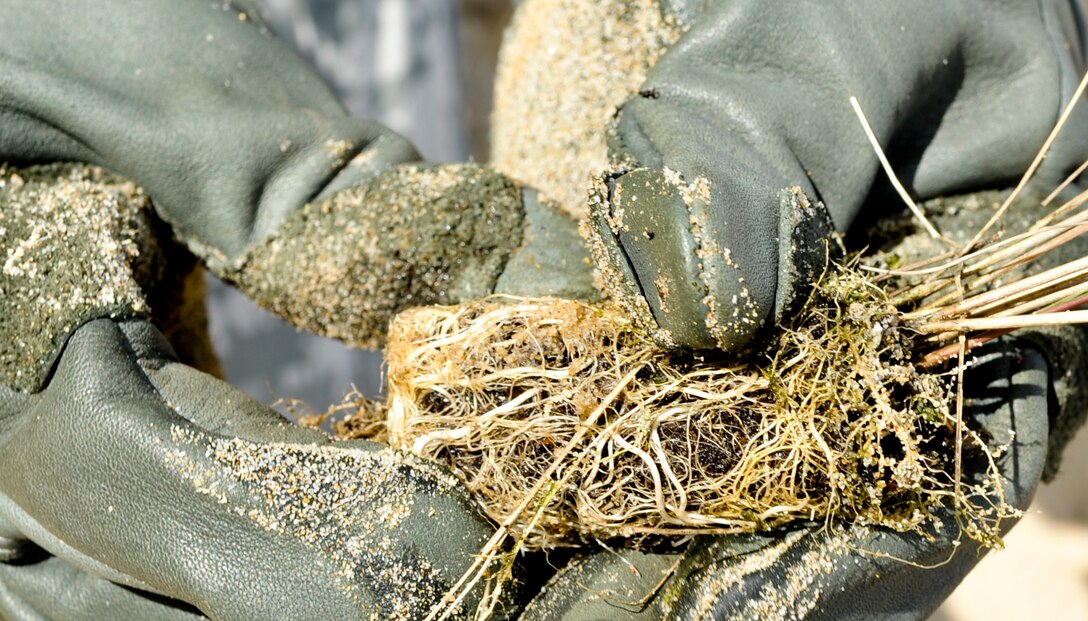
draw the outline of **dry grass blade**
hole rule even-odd
[[[940,234],[933,226],[926,217],[923,210],[916,203],[899,180],[885,154],[859,102],[855,96],[850,96],[849,101],[860,122],[865,133],[885,172],[896,191],[917,219],[919,223],[932,238],[941,238]]]
[[[968,297],[957,303],[919,313],[905,313],[903,319],[919,326],[929,322],[934,322],[954,317],[966,318],[999,305],[1037,297],[1038,293],[1062,286],[1074,286],[1088,279],[1088,256],[1056,267],[1036,275],[1020,279],[1001,287],[996,288]]]
[[[1076,180],[1083,173],[1088,169],[1088,160],[1086,160],[1064,179],[1042,202],[1044,206],[1049,205],[1062,191]]]
[[[1015,279],[1005,288],[993,288],[994,283],[1011,277],[1015,271],[1036,261],[1088,232],[1088,212],[1069,214],[1070,210],[1082,207],[1088,197],[1087,191],[1042,220],[1049,220],[1058,210],[1066,216],[1059,221],[1040,228],[1037,224],[1023,233],[986,247],[960,260],[933,269],[885,271],[881,278],[897,277],[917,283],[891,295],[892,302],[898,306],[904,306],[925,299],[903,317],[911,322],[926,317],[932,318],[957,316],[972,308],[976,310],[1004,297],[1015,295],[1034,299],[1038,296],[1031,292],[1025,293],[1030,284]],[[1080,278],[1071,263],[1066,265],[1071,270],[1056,270],[1053,274],[1066,273],[1064,280],[1050,280],[1044,276],[1035,279],[1035,284],[1042,283],[1042,289],[1076,285]]]
[[[1046,314],[1033,314],[1012,316],[972,318],[930,322],[918,325],[919,330],[937,333],[987,331],[992,330],[1012,330],[1021,328],[1079,324],[1088,323],[1088,311],[1067,311],[1062,313]]]
[[[967,252],[973,249],[985,236],[994,225],[1001,220],[1005,213],[1024,189],[1046,156],[1051,146],[1061,131],[1076,105],[1080,103],[1088,83],[1088,73],[1085,73],[1073,95],[1061,114],[1057,122],[1019,182],[1012,192],[991,218],[976,234],[968,244],[964,247],[963,252]]]

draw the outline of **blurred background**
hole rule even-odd
[[[426,159],[438,162],[488,159],[488,126],[493,76],[503,28],[514,10],[510,0],[257,0],[272,30],[313,64],[354,115],[378,120],[411,139]],[[1006,549],[988,555],[930,621],[1003,621],[1040,619],[1088,621],[1088,485],[1081,478],[1088,470],[1088,434],[1083,429],[1068,452],[1059,481],[1041,488],[1031,511],[1006,538]],[[229,381],[259,400],[270,404],[280,398],[300,399],[318,413],[334,403],[353,385],[371,397],[381,394],[381,353],[348,349],[336,342],[303,333],[262,311],[234,290],[211,277],[208,300],[212,336]]]

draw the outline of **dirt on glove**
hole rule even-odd
[[[497,169],[532,186],[577,219],[586,216],[585,197],[591,175],[607,170],[609,162],[604,130],[625,101],[636,94],[654,63],[683,32],[681,25],[662,16],[658,0],[629,0],[622,2],[600,2],[592,0],[531,0],[520,6],[506,34],[501,51],[495,86],[495,105],[492,115],[492,162]]]
[[[259,304],[300,328],[356,346],[377,349],[383,346],[389,321],[395,313],[415,305],[452,303],[490,294],[513,250],[522,242],[523,212],[520,188],[507,178],[484,166],[466,164],[429,167],[406,165],[391,170],[362,185],[339,192],[326,201],[311,203],[289,217],[274,234],[251,250],[240,268],[221,273]]]
[[[219,365],[207,337],[203,297],[203,274],[190,254],[173,241],[169,232],[155,216],[148,197],[134,184],[97,168],[72,163],[16,169],[0,165],[0,250],[3,254],[0,282],[3,310],[0,314],[0,383],[19,390],[36,391],[42,387],[64,342],[74,329],[92,319],[149,316],[174,344],[182,361],[219,376]]]

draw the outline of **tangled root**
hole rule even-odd
[[[955,429],[950,385],[938,376],[917,371],[911,363],[911,341],[882,290],[851,270],[844,269],[826,278],[797,320],[785,327],[765,355],[734,361],[667,353],[652,345],[615,306],[563,300],[495,298],[448,307],[419,308],[400,314],[391,326],[388,350],[388,442],[449,466],[492,518],[503,523],[529,496],[536,496],[526,516],[513,516],[514,528],[526,549],[573,545],[590,540],[757,531],[797,519],[842,519],[906,529],[918,528],[930,514],[929,507],[953,494]],[[979,537],[995,534],[984,525],[974,530]],[[545,474],[551,478],[543,494],[539,482]],[[971,449],[986,451],[979,441]]]

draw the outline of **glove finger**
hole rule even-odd
[[[499,292],[517,295],[562,295],[593,297],[592,271],[574,220],[535,199],[535,194],[488,167],[474,164],[455,164],[429,167],[404,165],[377,176],[368,183],[340,192],[325,202],[313,202],[286,220],[275,235],[253,247],[240,269],[222,274],[261,305],[301,328],[366,348],[383,347],[389,322],[396,313],[413,306],[457,303]]]
[[[987,551],[971,540],[955,545],[955,519],[950,510],[938,516],[945,526],[924,534],[853,525],[847,527],[803,526],[780,533],[696,539],[683,556],[599,552],[565,567],[526,611],[524,619],[598,619],[665,618],[679,620],[792,618],[840,620],[925,619]],[[1035,348],[1017,348],[1004,341],[979,354],[965,378],[965,397],[971,405],[966,415],[979,423],[994,449],[1005,447],[996,461],[1002,473],[1004,501],[1020,509],[1027,509],[1044,464],[1049,423],[1048,364]],[[978,471],[964,473],[968,482],[984,474]],[[1011,527],[1015,520],[1005,520],[1003,527]]]
[[[752,339],[767,322],[777,320],[788,307],[781,289],[790,287],[779,258],[799,241],[791,235],[779,203],[782,190],[795,187],[826,205],[835,226],[844,231],[855,220],[881,171],[847,98],[858,96],[905,184],[922,198],[982,185],[1004,185],[1022,174],[1054,122],[1073,77],[1047,22],[1048,14],[1033,3],[818,3],[707,2],[685,35],[656,63],[639,93],[623,106],[609,143],[616,165],[602,194],[611,230],[596,224],[604,245],[626,261],[634,281],[609,282],[628,299],[644,296],[658,325],[680,346],[735,349]],[[1058,169],[1071,163],[1058,157],[1052,163]],[[818,246],[801,252],[827,253]]]
[[[80,570],[55,557],[46,556],[35,562],[16,565],[0,564],[0,615],[12,621],[83,621],[87,619],[109,619],[113,621],[195,621],[206,617],[182,602],[138,592]]]
[[[147,328],[120,329],[110,320],[87,323],[71,337],[47,388],[37,396],[5,401],[7,427],[0,442],[0,513],[31,540],[80,569],[121,584],[189,602],[213,618],[246,619],[289,618],[366,618],[370,615],[422,616],[446,592],[489,536],[489,527],[451,477],[438,468],[371,443],[332,444],[319,434],[279,422],[244,395],[205,375],[204,382],[165,355],[148,356],[151,339]],[[143,355],[158,381],[152,382],[136,360]],[[243,434],[242,438],[218,434],[204,426]],[[215,409],[209,414],[192,414],[200,405]],[[230,413],[248,421],[230,423]]]
[[[327,86],[302,59],[277,40],[247,11],[250,3],[153,0],[110,0],[90,8],[75,0],[44,3],[19,0],[0,4],[0,127],[0,159],[21,162],[79,161],[102,165],[138,183],[153,197],[161,214],[200,255],[228,262],[274,230],[282,220],[316,196],[351,186],[396,163],[420,159],[413,147],[403,138],[377,123],[350,118]]]

